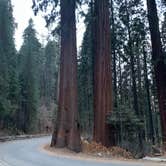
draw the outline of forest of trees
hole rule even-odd
[[[29,133],[40,132],[40,120],[39,115],[41,115],[41,106],[45,105],[46,109],[42,110],[48,112],[51,108],[52,103],[55,103],[57,99],[56,92],[58,68],[59,54],[59,41],[58,37],[53,40],[49,40],[46,46],[42,46],[38,40],[36,36],[36,31],[34,28],[33,21],[31,18],[29,21],[29,25],[25,30],[23,36],[23,43],[19,51],[16,51],[14,40],[14,33],[16,25],[13,18],[12,14],[12,10],[11,1],[5,0],[0,0],[0,19],[1,17],[0,26],[0,68],[0,129],[8,129],[18,134],[23,132],[24,133]]]
[[[32,18],[29,23],[23,34],[23,44],[18,52],[15,47],[14,36],[16,25],[12,13],[12,6],[10,0],[1,0],[0,3],[0,113],[0,130],[10,130],[16,134],[25,133],[35,133],[44,132],[46,128],[53,132],[51,146],[60,147],[66,147],[77,152],[81,151],[81,134],[85,139],[92,140],[105,146],[119,146],[128,150],[141,158],[153,144],[166,148],[166,11],[166,6],[165,1],[159,0],[147,0],[146,2],[142,0],[36,0],[32,0],[33,4],[32,8],[35,15],[39,12],[43,12],[47,27],[53,27],[52,32],[53,37],[49,38],[46,45],[39,42]],[[76,28],[77,20],[76,13],[84,19],[85,29],[81,47],[78,50],[77,43],[77,31],[80,30]],[[49,125],[48,120],[54,123]]]

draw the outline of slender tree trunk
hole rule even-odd
[[[132,86],[133,98],[133,105],[136,115],[139,115],[138,98],[137,95],[136,77],[136,76],[134,64],[134,56],[133,45],[131,35],[130,22],[130,17],[127,6],[128,6],[127,3],[127,1],[125,1],[126,7],[126,11],[127,23],[128,39],[128,45],[129,49],[128,53],[130,57],[130,61],[131,73]]]
[[[123,97],[122,93],[123,95],[122,90],[122,71],[121,60],[120,53],[118,59],[118,64],[119,78],[118,82],[119,84],[118,88],[119,90],[119,96],[120,94],[119,99],[119,103],[118,104],[120,108],[118,113],[119,113],[120,128],[119,134],[120,132],[119,137],[119,142],[117,143],[121,143],[123,140],[123,134],[124,136],[123,131],[123,127],[121,117],[121,107],[123,104],[123,99],[122,101]]]
[[[99,142],[106,146],[110,144],[109,132],[110,133],[108,125],[106,122],[106,117],[107,113],[112,111],[112,78],[111,67],[110,63],[111,63],[110,41],[110,32],[109,11],[109,5],[108,0],[96,0],[95,3],[95,15],[96,13],[95,22],[95,44],[94,65],[94,141]]]
[[[130,17],[127,7],[127,1],[125,1],[126,5],[127,19],[128,24],[127,25],[128,36],[129,44],[128,42],[129,50],[130,61],[131,73],[132,88],[133,96],[133,106],[135,113],[138,117],[139,119],[140,117],[140,113],[138,103],[137,89],[136,78],[134,58],[133,43],[132,44],[131,32],[129,22],[130,24]],[[142,135],[142,131],[138,129],[137,128],[138,133],[139,149],[141,153],[142,156],[142,154],[143,146]]]
[[[134,100],[133,103],[134,108],[136,115],[137,115],[141,114],[139,113],[138,100],[137,92],[136,79],[135,71],[134,64],[134,57],[132,52],[131,52],[130,56],[130,60],[131,66],[130,64],[131,68],[131,73],[132,85],[133,99]],[[130,45],[129,47],[131,47],[128,49],[132,50],[132,47],[130,43],[129,46]],[[131,43],[131,39],[129,39],[130,41],[129,42]]]
[[[74,151],[78,152],[81,150],[80,147],[80,138],[79,127],[78,116],[77,93],[77,60],[76,39],[76,35],[75,12],[75,0],[61,0],[61,46],[60,69],[60,80],[58,108],[58,112],[56,132],[54,132],[52,139],[52,146],[60,147],[65,147],[65,146]]]
[[[112,35],[111,33],[112,37],[112,46],[111,44],[113,59],[113,81],[114,97],[114,107],[116,111],[117,109],[117,105],[118,107],[117,100],[117,74],[116,67],[117,69],[116,62],[117,62],[116,59],[116,49],[115,51],[116,38],[115,31],[114,12],[113,0],[111,0],[111,19],[112,31]]]
[[[166,144],[166,66],[164,63],[164,56],[162,50],[161,40],[159,28],[159,23],[157,13],[157,9],[155,0],[147,0],[148,16],[150,31],[151,35],[152,51],[152,60],[154,67],[154,71],[157,89],[157,93],[158,97],[159,106],[161,121],[162,130],[163,138],[163,142],[165,142]]]
[[[133,47],[131,42],[130,31],[129,33],[129,42],[130,58],[131,74],[132,84],[133,100],[133,105],[135,112],[139,119],[140,117],[140,113],[138,103],[137,89],[136,80],[135,70],[134,63],[134,57],[132,49],[133,51]],[[141,153],[142,156],[142,154],[143,146],[142,135],[142,131],[138,129],[137,128],[138,134],[139,145],[139,149]]]
[[[144,46],[143,47],[143,53],[144,69],[144,76],[145,84],[147,99],[148,112],[146,114],[148,126],[149,127],[148,132],[148,138],[152,141],[153,145],[155,141],[154,135],[154,132],[153,119],[151,105],[150,95],[149,86],[148,74],[147,65],[147,61],[146,54]]]

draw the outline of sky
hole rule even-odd
[[[19,50],[21,46],[23,41],[22,37],[24,30],[28,25],[28,22],[30,18],[32,18],[34,22],[35,28],[37,32],[38,36],[37,36],[39,40],[42,44],[46,44],[46,39],[49,33],[49,32],[45,26],[45,22],[44,19],[40,13],[38,16],[34,16],[31,6],[32,6],[32,0],[10,0],[12,1],[13,9],[13,16],[14,16],[17,27],[15,31],[15,41],[17,50]],[[81,45],[82,39],[85,29],[85,27],[82,20],[81,19],[77,25],[77,46],[80,47]]]

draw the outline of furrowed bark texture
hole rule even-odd
[[[95,29],[94,42],[94,52],[95,50],[94,57],[94,141],[99,142],[106,146],[110,146],[110,139],[109,137],[110,133],[108,124],[106,124],[106,117],[107,113],[111,112],[112,108],[112,84],[111,61],[110,40],[110,32],[109,11],[109,7],[108,0],[96,0],[95,3],[95,19],[94,23]]]
[[[80,141],[79,125],[78,118],[77,92],[77,60],[76,39],[76,35],[75,12],[75,0],[61,0],[61,46],[60,69],[60,78],[59,91],[58,112],[56,132],[54,132],[52,139],[52,146],[55,146],[60,148],[65,147],[67,147],[72,150],[78,152],[81,150]]]
[[[162,132],[163,136],[163,140],[166,144],[166,64],[164,64],[164,57],[162,49],[161,39],[159,29],[159,22],[157,14],[157,9],[155,0],[147,0],[148,14],[149,25],[150,29],[152,46],[152,60],[154,64],[154,72],[156,81],[157,91],[159,106],[160,113],[161,119]]]

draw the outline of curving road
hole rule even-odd
[[[50,137],[42,137],[44,138],[39,138],[23,140],[15,141],[10,142],[0,143],[0,166],[144,166],[144,165],[148,166],[152,166],[154,164],[150,164],[141,162],[137,163],[128,162],[122,163],[124,162],[113,161],[109,163],[103,163],[95,161],[87,161],[79,160],[69,159],[62,157],[51,156],[48,154],[40,150],[40,147],[44,144],[48,144],[46,143],[50,142]],[[154,166],[157,166],[161,164],[155,163]]]

